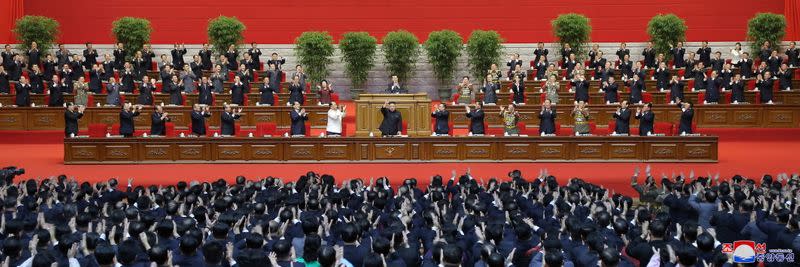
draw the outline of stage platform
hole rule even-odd
[[[630,136],[580,136],[564,137],[518,136],[514,137],[494,136],[474,136],[470,137],[405,137],[379,138],[333,137],[329,138],[315,137],[290,138],[286,137],[234,137],[172,138],[156,137],[114,138],[64,138],[64,164],[153,164],[186,163],[300,163],[306,162],[343,163],[365,163],[386,162],[397,163],[420,162],[718,162],[718,136],[652,136],[648,137]]]

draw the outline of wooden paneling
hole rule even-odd
[[[715,162],[717,158],[717,137],[703,136],[681,137],[606,137],[597,136],[575,137],[498,137],[487,136],[445,138],[437,137],[403,138],[189,138],[65,138],[65,164],[95,164],[129,162],[134,163],[168,163],[172,162],[191,163],[198,162],[211,163],[308,162],[369,162],[373,161],[410,162],[445,161],[449,162],[470,161],[560,162],[565,161],[657,161],[680,162]]]

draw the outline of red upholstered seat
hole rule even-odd
[[[530,63],[530,67],[533,68],[536,66],[536,62],[533,60],[532,60],[528,63]]]
[[[111,130],[112,135],[120,135],[120,131],[119,133],[120,128],[120,124],[118,123],[112,125]]]
[[[705,92],[700,92],[696,95],[698,95],[698,103],[696,104],[700,105],[703,105],[705,98]]]
[[[685,76],[685,69],[680,69],[677,71],[677,75],[682,78],[683,77]]]
[[[724,98],[726,103],[732,103],[732,92],[729,91],[724,94]]]
[[[660,134],[671,135],[673,132],[674,125],[672,123],[666,122],[655,122],[654,125],[654,131],[656,134]]]
[[[339,103],[340,99],[340,97],[338,93],[332,93],[331,96],[331,101],[338,103]]]
[[[271,135],[276,135],[277,126],[276,123],[270,122],[267,122],[263,123],[258,123],[256,126],[256,135],[258,136]]]
[[[561,127],[560,123],[556,122],[555,125],[555,133],[556,135],[560,135],[561,133]]]
[[[88,127],[88,132],[90,137],[96,137],[94,138],[101,137],[105,137],[108,132],[108,128],[106,124],[99,123],[97,124],[89,124]]]
[[[120,94],[119,101],[119,105],[122,106],[125,102],[126,104],[126,98],[124,94]]]
[[[540,96],[540,103],[544,103],[546,98],[546,94],[545,93],[541,93]]]
[[[229,81],[233,82],[234,80],[234,76],[235,78],[234,72],[228,72],[228,81]]]
[[[610,120],[612,121],[609,121],[607,126],[608,134],[610,134],[614,132],[615,131],[616,121],[614,120]]]
[[[341,136],[347,136],[347,125],[349,124],[345,123],[342,123],[341,128]]]
[[[773,92],[777,92],[781,89],[779,87],[780,83],[776,81],[774,82],[773,83]]]
[[[311,132],[310,123],[306,123],[305,126],[305,136],[311,136]]]
[[[166,122],[165,125],[165,132],[166,136],[170,137],[174,137],[176,135],[175,132],[175,127],[174,123],[170,122]]]
[[[279,96],[277,94],[273,94],[273,99],[274,105],[279,105],[280,101],[279,103]]]
[[[596,134],[597,126],[595,122],[591,121],[589,123],[590,129],[590,133],[592,134]]]
[[[651,103],[653,97],[651,93],[647,92],[643,92],[642,95],[642,99],[643,103]]]
[[[162,83],[158,82],[160,83],[156,83],[155,82],[156,92],[160,93],[163,92],[163,83]]]
[[[687,88],[691,89],[695,87],[694,86],[695,81],[693,80],[688,80],[687,84]]]
[[[234,136],[242,136],[241,127],[240,123],[235,123],[235,127],[234,127],[235,129]]]
[[[12,83],[10,85],[10,89],[9,91],[11,95],[15,95],[16,93],[16,84]]]
[[[401,132],[403,135],[407,135],[407,121],[402,121],[402,128]]]
[[[260,79],[259,80],[259,75],[257,71],[256,71],[252,73],[253,81],[259,81]]]
[[[151,64],[151,70],[156,71],[158,70],[158,63],[156,61],[152,61]]]
[[[756,92],[755,95],[755,104],[761,104],[761,99],[760,92]]]
[[[460,98],[460,94],[458,93],[454,93],[456,94],[453,94],[452,98],[452,102],[453,102],[457,103],[459,98]]]
[[[92,94],[88,94],[87,97],[87,106],[95,106],[94,95]]]

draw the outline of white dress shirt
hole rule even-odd
[[[328,117],[326,131],[334,133],[341,133],[342,131],[342,120],[345,115],[345,113],[337,109],[329,109],[328,113]]]

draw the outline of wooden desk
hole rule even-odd
[[[699,128],[795,128],[800,127],[800,105],[760,105],[750,104],[726,105],[695,105],[694,120]],[[609,105],[589,105],[590,121],[595,123],[599,126],[604,126],[614,119],[612,115],[616,112],[617,106]],[[682,111],[674,105],[661,104],[653,106],[656,122],[678,123]],[[541,110],[541,105],[519,105],[516,109],[520,114],[520,121],[528,126],[538,126],[539,122],[538,115]],[[450,118],[457,128],[468,128],[469,121],[465,114],[464,106],[450,106],[449,109],[451,113]],[[569,115],[574,105],[560,105],[555,107],[557,114],[557,121],[563,127],[574,125],[574,119]],[[485,120],[491,127],[501,127],[502,123],[499,113],[499,106],[484,106]],[[638,125],[638,120],[634,119],[632,113],[631,126]],[[635,113],[636,105],[631,105],[632,112]]]
[[[3,107],[0,110],[0,130],[64,130],[64,108],[52,107],[21,108]],[[244,128],[255,128],[256,124],[263,122],[275,122],[279,128],[289,128],[291,121],[289,113],[291,107],[281,106],[270,107],[260,106],[258,107],[245,107],[241,119],[237,122]],[[119,123],[120,107],[90,107],[85,110],[83,118],[79,120],[80,129],[87,129],[88,124],[100,123],[110,125]],[[164,109],[169,115],[177,129],[186,129],[191,122],[191,107],[167,106]],[[310,117],[308,122],[312,128],[325,128],[327,124],[327,115],[328,107],[310,106],[306,107]],[[150,115],[154,108],[150,107],[142,110],[141,115],[134,118],[135,124],[138,129],[150,128],[151,120]],[[209,126],[213,128],[220,126],[220,115],[223,107],[216,106],[211,108],[212,116],[206,120]]]
[[[334,138],[309,137],[305,138],[85,138],[65,138],[64,143],[64,164],[143,164],[178,163],[269,163],[292,162],[337,162],[358,163],[383,162],[584,162],[718,162],[718,138],[711,136],[679,137],[613,137],[597,136],[575,137],[427,137],[405,138],[360,138],[356,137]]]

